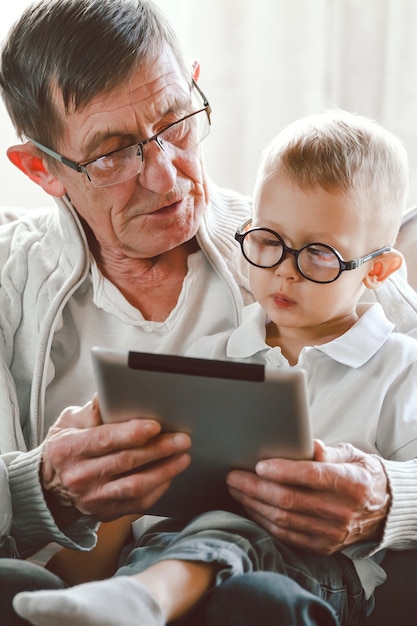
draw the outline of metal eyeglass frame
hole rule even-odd
[[[154,140],[163,151],[163,146],[158,140],[159,136],[170,128],[204,111],[206,112],[209,126],[211,126],[211,116],[212,110],[209,102],[205,95],[193,78],[192,85],[197,90],[203,101],[203,108],[193,112],[174,122],[165,127],[160,131],[152,136],[142,141],[129,145],[99,156],[94,159],[84,162],[76,162],[64,156],[30,137],[26,138],[40,150],[51,157],[79,173],[85,174],[90,182],[94,185],[87,171],[87,166],[105,157],[111,156],[115,153],[137,145],[138,151],[137,156],[141,158],[141,162],[143,162],[143,147]],[[101,187],[110,186],[119,183],[112,183]]]

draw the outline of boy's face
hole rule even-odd
[[[353,194],[343,195],[335,191],[329,192],[318,186],[303,192],[279,169],[273,177],[268,178],[259,189],[255,199],[255,208],[252,226],[267,227],[277,232],[289,247],[296,249],[310,243],[328,244],[337,250],[346,261],[368,254],[376,248],[372,246],[372,234],[364,221],[365,206],[362,211]],[[252,291],[275,325],[282,329],[304,331],[306,342],[313,342],[343,333],[357,320],[356,305],[364,288],[363,279],[371,267],[372,261],[357,269],[343,272],[335,282],[324,284],[315,283],[303,277],[298,270],[293,254],[287,254],[279,265],[269,270],[250,266],[250,278]]]

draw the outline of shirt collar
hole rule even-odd
[[[316,346],[317,350],[325,354],[334,360],[353,368],[357,368],[361,366],[371,359],[382,346],[393,331],[394,326],[386,317],[382,307],[378,302],[372,305],[360,305],[359,310],[360,317],[356,323],[346,332],[341,336],[333,340],[328,343]]]
[[[394,326],[386,317],[382,307],[378,302],[373,304],[359,304],[358,311],[360,316],[357,322],[343,335],[325,344],[305,348],[301,353],[307,353],[313,348],[328,356],[334,360],[350,367],[357,368],[361,366],[374,356],[392,333]],[[266,342],[266,314],[260,305],[256,302],[246,306],[243,310],[241,325],[231,334],[227,344],[227,357],[239,359],[249,358],[262,351],[270,349]]]
[[[228,341],[226,350],[227,352],[227,357],[241,359],[250,357],[263,350],[270,348],[266,343],[266,316],[265,312],[257,302],[255,302],[243,308],[242,317],[242,322],[238,328],[233,331]]]

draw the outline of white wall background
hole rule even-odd
[[[204,148],[209,174],[221,185],[250,193],[260,152],[267,142],[285,124],[301,116],[334,105],[371,116],[400,137],[409,152],[411,168],[410,204],[417,203],[417,0],[256,0],[156,0],[167,14],[179,35],[188,56],[199,59],[202,67],[200,82],[213,107],[213,133],[205,140]],[[6,147],[17,140],[3,107],[0,103],[0,204],[30,207],[54,202],[10,164],[5,155]],[[0,5],[0,38],[4,37],[9,26],[27,4],[29,0],[15,0]]]
[[[53,199],[48,196],[42,189],[33,183],[14,166],[8,160],[6,154],[7,147],[16,143],[17,139],[12,125],[7,114],[2,101],[0,97],[0,205],[5,206],[19,206],[28,207],[43,206],[49,204],[53,204]],[[29,3],[28,0],[13,0],[12,2],[2,3],[0,6],[0,38],[2,41],[8,29],[12,23]]]

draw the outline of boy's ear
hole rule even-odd
[[[389,276],[400,268],[404,260],[403,256],[399,251],[392,249],[391,251],[383,253],[373,261],[372,269],[365,275],[364,282],[365,286],[370,289],[377,289]]]
[[[45,160],[40,154],[39,150],[29,142],[9,147],[7,151],[7,156],[11,162],[34,182],[43,188],[45,192],[52,196],[57,197],[65,195],[66,191],[62,182],[53,174],[48,170],[45,164]]]

